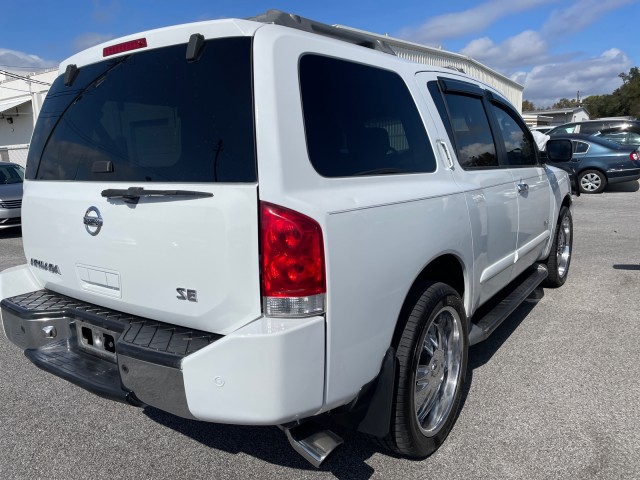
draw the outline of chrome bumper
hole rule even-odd
[[[3,300],[0,306],[0,313],[5,333],[8,339],[23,350],[28,358],[39,367],[103,397],[140,406],[146,404],[185,418],[195,418],[188,409],[181,363],[188,355],[220,338],[213,334],[185,329],[96,307],[47,290],[42,290]],[[83,332],[92,332],[95,336],[115,338],[115,354],[101,354],[95,345],[87,345],[88,335]]]

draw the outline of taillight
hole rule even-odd
[[[142,38],[130,41],[129,41],[114,45],[103,48],[103,57],[105,57],[133,50],[147,47],[147,42],[146,38]]]
[[[312,219],[297,212],[269,203],[261,202],[261,220],[262,284],[264,309],[267,316],[293,317],[310,316],[323,313],[325,309],[325,295],[326,291],[324,254],[322,232],[320,225]]]
[[[637,150],[630,153],[629,156],[631,160],[636,161],[640,160],[640,155],[638,151],[639,150]]]

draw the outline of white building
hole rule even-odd
[[[399,39],[385,35],[381,35],[340,25],[334,25],[338,28],[363,34],[386,43],[398,57],[419,63],[462,71],[468,75],[481,81],[497,90],[507,98],[519,112],[521,112],[524,86],[518,83],[477,61],[467,56]]]
[[[57,76],[58,72],[57,68],[40,73],[20,74],[8,73],[0,75],[0,161],[11,161],[22,165],[26,165],[27,150],[40,109],[51,84]]]

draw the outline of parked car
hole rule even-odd
[[[640,146],[640,122],[638,123],[626,124],[615,127],[607,128],[593,134],[594,136],[607,139],[623,145]]]
[[[8,162],[0,162],[0,229],[5,228],[20,226],[21,222],[21,211],[23,191],[24,170],[23,167],[17,164]]]
[[[617,183],[636,180],[640,179],[640,152],[635,148],[595,136],[575,134],[555,135],[546,145],[547,152],[551,141],[562,139],[572,141],[572,159],[569,163],[548,161],[553,165],[559,167],[576,174],[578,187],[582,193],[601,193],[607,184]]]
[[[419,459],[435,452],[452,429],[462,400],[470,345],[484,341],[537,286],[561,287],[568,277],[572,251],[572,200],[567,172],[543,164],[528,128],[515,108],[494,88],[461,72],[400,60],[385,41],[276,11],[249,20],[225,19],[147,31],[92,48],[64,61],[42,108],[29,150],[23,231],[26,264],[0,273],[1,315],[5,333],[39,367],[102,396],[140,406],[146,404],[186,418],[222,423],[281,426],[295,449],[316,466],[342,441],[313,419],[324,413],[378,438],[394,452]]]
[[[628,120],[591,120],[587,121],[567,123],[553,128],[545,133],[552,137],[568,134],[582,134],[591,135],[603,130],[623,126],[637,125],[640,126],[640,121]]]
[[[537,127],[530,127],[531,131],[535,131],[539,132],[543,134],[548,134],[549,131],[555,127],[547,126],[539,126]]]

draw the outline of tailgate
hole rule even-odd
[[[154,190],[186,190],[213,193],[211,197],[198,198],[180,197],[141,197],[136,205],[121,199],[107,199],[100,196],[104,186],[87,182],[62,185],[58,182],[26,182],[23,212],[28,219],[23,228],[25,254],[33,272],[47,288],[93,303],[129,313],[187,327],[225,334],[258,317],[261,310],[260,299],[257,197],[257,187],[253,185],[172,185],[153,184]],[[102,219],[99,229],[96,221],[84,222],[85,217]]]

